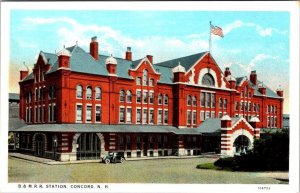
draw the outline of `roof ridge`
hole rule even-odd
[[[180,59],[189,57],[198,55],[206,53],[208,53],[208,51],[204,51],[206,52],[201,52],[193,54],[192,54],[185,56],[172,59],[163,61],[155,64],[156,65],[161,65],[159,64],[167,62]]]

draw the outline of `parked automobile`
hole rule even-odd
[[[113,163],[122,163],[126,160],[125,159],[124,155],[118,152],[110,152],[108,155],[102,158],[102,162],[106,164]]]

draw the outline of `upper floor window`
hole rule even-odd
[[[141,103],[141,91],[136,91],[136,101],[137,103]]]
[[[92,98],[92,88],[89,86],[88,85],[86,92],[86,99],[87,99],[91,100]]]
[[[205,93],[203,92],[201,92],[200,97],[201,106],[204,107],[205,105]]]
[[[120,102],[124,102],[125,100],[125,93],[122,89],[120,92]]]
[[[224,99],[224,109],[227,109],[227,99]]]
[[[150,92],[149,95],[149,103],[152,104],[154,103],[154,92]]]
[[[190,106],[192,102],[191,96],[189,94],[187,97],[187,105]]]
[[[193,106],[197,106],[197,98],[195,96],[192,98],[192,102]]]
[[[209,73],[207,73],[203,76],[202,81],[202,85],[211,86],[215,86],[215,82],[213,76]]]
[[[168,95],[164,95],[164,104],[167,105],[168,105]]]
[[[128,90],[126,94],[126,96],[127,98],[126,97],[127,102],[132,102],[132,94],[130,90]]]
[[[56,98],[56,87],[54,85],[50,85],[52,86],[49,86],[48,93],[48,97],[49,99],[53,99]],[[38,96],[39,94],[38,93],[40,92],[36,92],[36,99],[40,97]]]
[[[147,85],[148,79],[148,72],[145,68],[143,71],[143,85]]]
[[[98,87],[96,87],[95,92],[95,99],[99,99],[97,100],[101,99],[101,89]]]
[[[81,85],[77,85],[76,90],[76,98],[83,98],[83,90]]]
[[[216,101],[215,94],[216,93],[212,93],[211,96],[212,107],[214,108],[215,106]]]
[[[159,94],[158,97],[158,104],[161,105],[162,103],[163,98],[162,94]]]
[[[149,85],[150,86],[154,86],[154,79],[150,78]]]
[[[137,85],[141,85],[141,77],[137,77],[136,82]]]
[[[211,105],[211,93],[206,93],[206,107],[210,107]]]
[[[222,108],[223,107],[223,103],[222,98],[219,98],[219,108]]]

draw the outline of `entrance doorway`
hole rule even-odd
[[[96,133],[82,133],[79,137],[77,141],[77,160],[84,160],[99,159],[100,157],[101,151],[100,140]]]
[[[45,156],[44,155],[44,150],[45,152],[44,147],[45,142],[44,140],[44,136],[40,134],[38,134],[35,139],[35,155],[41,157]]]
[[[248,137],[244,135],[239,135],[241,136],[238,136],[234,142],[233,147],[234,145],[235,151],[235,153],[238,154],[242,153],[246,153],[249,148],[250,144],[250,141]]]
[[[144,135],[146,136],[143,136],[143,156],[147,156],[148,144],[148,136]]]

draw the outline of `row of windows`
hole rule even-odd
[[[81,85],[77,85],[76,88],[76,98],[78,99],[82,99],[84,97],[83,94],[83,87]],[[88,100],[92,100],[93,98],[93,90],[91,86],[87,86],[86,89],[86,93],[84,94],[86,94],[85,98]],[[94,93],[94,97],[96,100],[100,100],[101,98],[101,89],[100,87],[96,87]]]
[[[44,100],[46,99],[47,90],[46,87],[42,87],[44,88],[35,88],[34,97],[34,99],[35,101]],[[48,98],[49,100],[57,98],[56,97],[56,89],[55,85],[51,85],[50,87],[49,85],[48,92]],[[30,92],[28,92],[25,96],[26,103],[31,103],[32,101],[32,93]]]
[[[136,103],[142,103],[140,102],[154,104],[154,91],[149,91],[145,90],[144,89],[143,94],[141,90],[137,90],[136,93]],[[132,101],[132,94],[130,90],[126,91],[126,96],[124,90],[121,90],[120,93],[120,102],[125,102],[125,97],[127,102],[131,103]],[[168,105],[168,95],[164,94],[166,95],[159,94],[158,97],[158,104],[161,105],[164,103],[164,105]]]
[[[32,114],[34,119],[33,122],[36,123],[42,123],[46,122],[46,117],[45,119],[47,107],[45,106],[35,106],[34,109],[34,113],[31,106],[26,108],[25,121],[28,123],[32,122]],[[56,104],[54,103],[48,105],[48,122],[56,122],[57,117],[57,113]]]
[[[141,109],[142,108],[137,108],[136,111],[136,124],[154,124],[154,109],[149,109],[145,108]],[[130,107],[120,107],[119,112],[119,122],[122,123],[132,123],[132,108]],[[168,124],[168,110],[164,110],[158,109],[157,118],[157,124]]]
[[[154,86],[154,79],[152,78],[149,79],[148,76],[148,70],[144,69],[143,72],[143,78],[139,77],[136,78],[136,83],[137,85],[141,85],[141,82],[144,86],[148,85],[148,81],[149,82],[149,86]]]
[[[268,114],[275,113],[276,115],[277,111],[277,107],[273,105],[268,105],[267,108],[267,112]]]
[[[240,108],[240,111],[251,112],[251,111],[259,113],[260,109],[260,105],[255,103],[254,102],[252,106],[250,102],[235,102],[235,109],[237,112]]]
[[[95,122],[101,122],[102,118],[102,109],[100,105],[92,106],[94,105],[88,104],[86,105],[84,110],[82,104],[77,104],[76,107],[76,122],[82,122],[85,117],[85,122],[91,122],[94,115],[95,119]],[[85,110],[85,116],[84,118],[83,115],[83,111]],[[93,114],[93,108],[95,112]]]
[[[215,93],[205,92],[201,92],[200,95],[200,101],[201,107],[209,107],[214,108],[216,103],[216,100]]]
[[[272,128],[277,127],[277,117],[275,116],[276,117],[271,116],[273,117],[269,116],[267,118],[267,126],[268,128]]]
[[[143,137],[139,135],[137,136],[136,137],[136,148],[139,149],[143,149],[142,143],[148,144],[150,149],[154,149],[154,143],[157,143],[157,147],[160,149],[163,148],[167,148],[168,144],[168,136],[164,135],[160,135],[156,136],[150,135],[146,137]],[[132,141],[133,141],[130,135],[120,135],[118,138],[118,149],[131,149],[132,147]]]
[[[187,105],[189,106],[194,105],[192,106],[197,106],[197,99],[194,95],[192,98],[189,94],[187,97]]]
[[[252,96],[252,94],[249,90],[247,86],[246,85],[245,90],[242,90],[241,93],[241,97],[244,98],[244,97],[247,98],[251,98]]]

